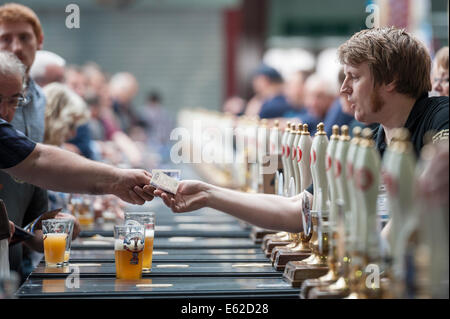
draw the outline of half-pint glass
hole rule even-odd
[[[48,219],[42,221],[42,226],[44,246],[44,250],[45,262],[47,267],[61,267],[63,264],[65,255],[67,238],[70,231],[70,221],[67,219]]]

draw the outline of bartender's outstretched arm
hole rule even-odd
[[[169,194],[159,189],[155,190],[153,194],[156,196],[161,197],[166,205],[171,208],[173,212],[186,212],[191,211],[205,207],[210,207],[222,211],[260,227],[276,230],[282,230],[294,233],[302,232],[301,201],[301,195],[289,198],[280,196],[265,194],[252,194],[226,189],[199,181],[191,180],[185,180],[180,182],[177,193],[175,196]],[[306,193],[310,198],[312,201],[312,194]],[[147,185],[144,190],[148,190]]]
[[[8,173],[24,181],[41,187],[47,189],[64,192],[79,193],[102,194],[113,194],[125,201],[135,204],[142,204],[153,199],[152,195],[143,191],[143,186],[150,184],[151,174],[143,170],[135,169],[123,169],[117,168],[101,163],[92,161],[73,153],[51,146],[40,144],[38,143],[32,152],[23,161],[16,165],[4,170]]]

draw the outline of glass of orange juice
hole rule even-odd
[[[153,244],[154,240],[155,220],[155,214],[152,212],[125,212],[125,224],[130,220],[136,221],[145,227],[145,240],[143,268],[144,271],[151,271],[152,265]]]
[[[145,227],[137,223],[133,225],[114,226],[115,250],[116,279],[122,279],[135,280],[141,278],[142,274],[143,255],[145,242]]]
[[[44,246],[44,255],[45,259],[46,267],[59,267],[63,266],[66,248],[67,239],[70,231],[70,220],[66,219],[48,219],[42,221],[42,226]]]

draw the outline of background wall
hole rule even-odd
[[[244,97],[252,93],[249,84],[251,73],[265,49],[299,47],[306,49],[316,54],[325,48],[338,46],[355,32],[365,28],[366,5],[372,1],[360,0],[318,0],[314,1],[304,0],[72,0],[16,0],[35,10],[42,22],[45,34],[44,47],[65,57],[70,63],[81,64],[90,61],[96,62],[110,74],[121,71],[129,71],[136,76],[141,85],[135,106],[142,104],[149,89],[156,89],[160,91],[167,106],[174,111],[186,107],[200,107],[219,110],[225,97],[227,78],[227,67],[233,69],[236,76],[232,80],[238,88],[246,87]],[[433,44],[438,47],[448,44],[448,0],[431,0],[430,22],[433,35]],[[242,36],[236,50],[236,65],[226,65],[226,27],[225,14],[226,10],[239,10]],[[67,29],[65,25],[65,7],[72,2],[78,4],[81,11],[81,29]],[[256,32],[255,27],[262,27],[261,32]]]
[[[166,104],[170,109],[175,110],[185,107],[201,107],[218,109],[222,102],[222,86],[224,67],[222,23],[222,9],[233,2],[227,1],[216,1],[213,6],[199,0],[199,4],[174,1],[136,1],[134,5],[120,9],[99,6],[95,1],[63,1],[35,0],[33,1],[18,1],[34,9],[38,15],[44,28],[44,49],[58,53],[71,63],[82,64],[88,61],[94,61],[110,74],[122,71],[129,71],[136,76],[140,84],[139,94],[136,100],[136,105],[142,104],[149,89],[156,89],[160,91]],[[80,29],[66,29],[65,24],[65,6],[70,3],[78,4],[81,12]]]

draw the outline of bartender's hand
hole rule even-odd
[[[9,240],[8,238],[8,243],[10,242],[13,236],[15,231],[15,227],[13,222],[11,221],[9,221],[10,235]]]
[[[185,180],[181,181],[178,187],[176,195],[169,194],[160,189],[156,189],[153,194],[156,196],[161,197],[165,204],[172,209],[172,211],[177,213],[182,212],[187,212],[199,209],[205,207],[207,203],[209,185],[200,181],[192,180]]]
[[[81,230],[81,227],[79,222],[78,219],[74,218],[76,217],[70,214],[64,213],[59,212],[55,217],[55,218],[66,219],[72,219],[74,222],[74,226],[73,230],[72,239],[73,240],[77,238]]]

